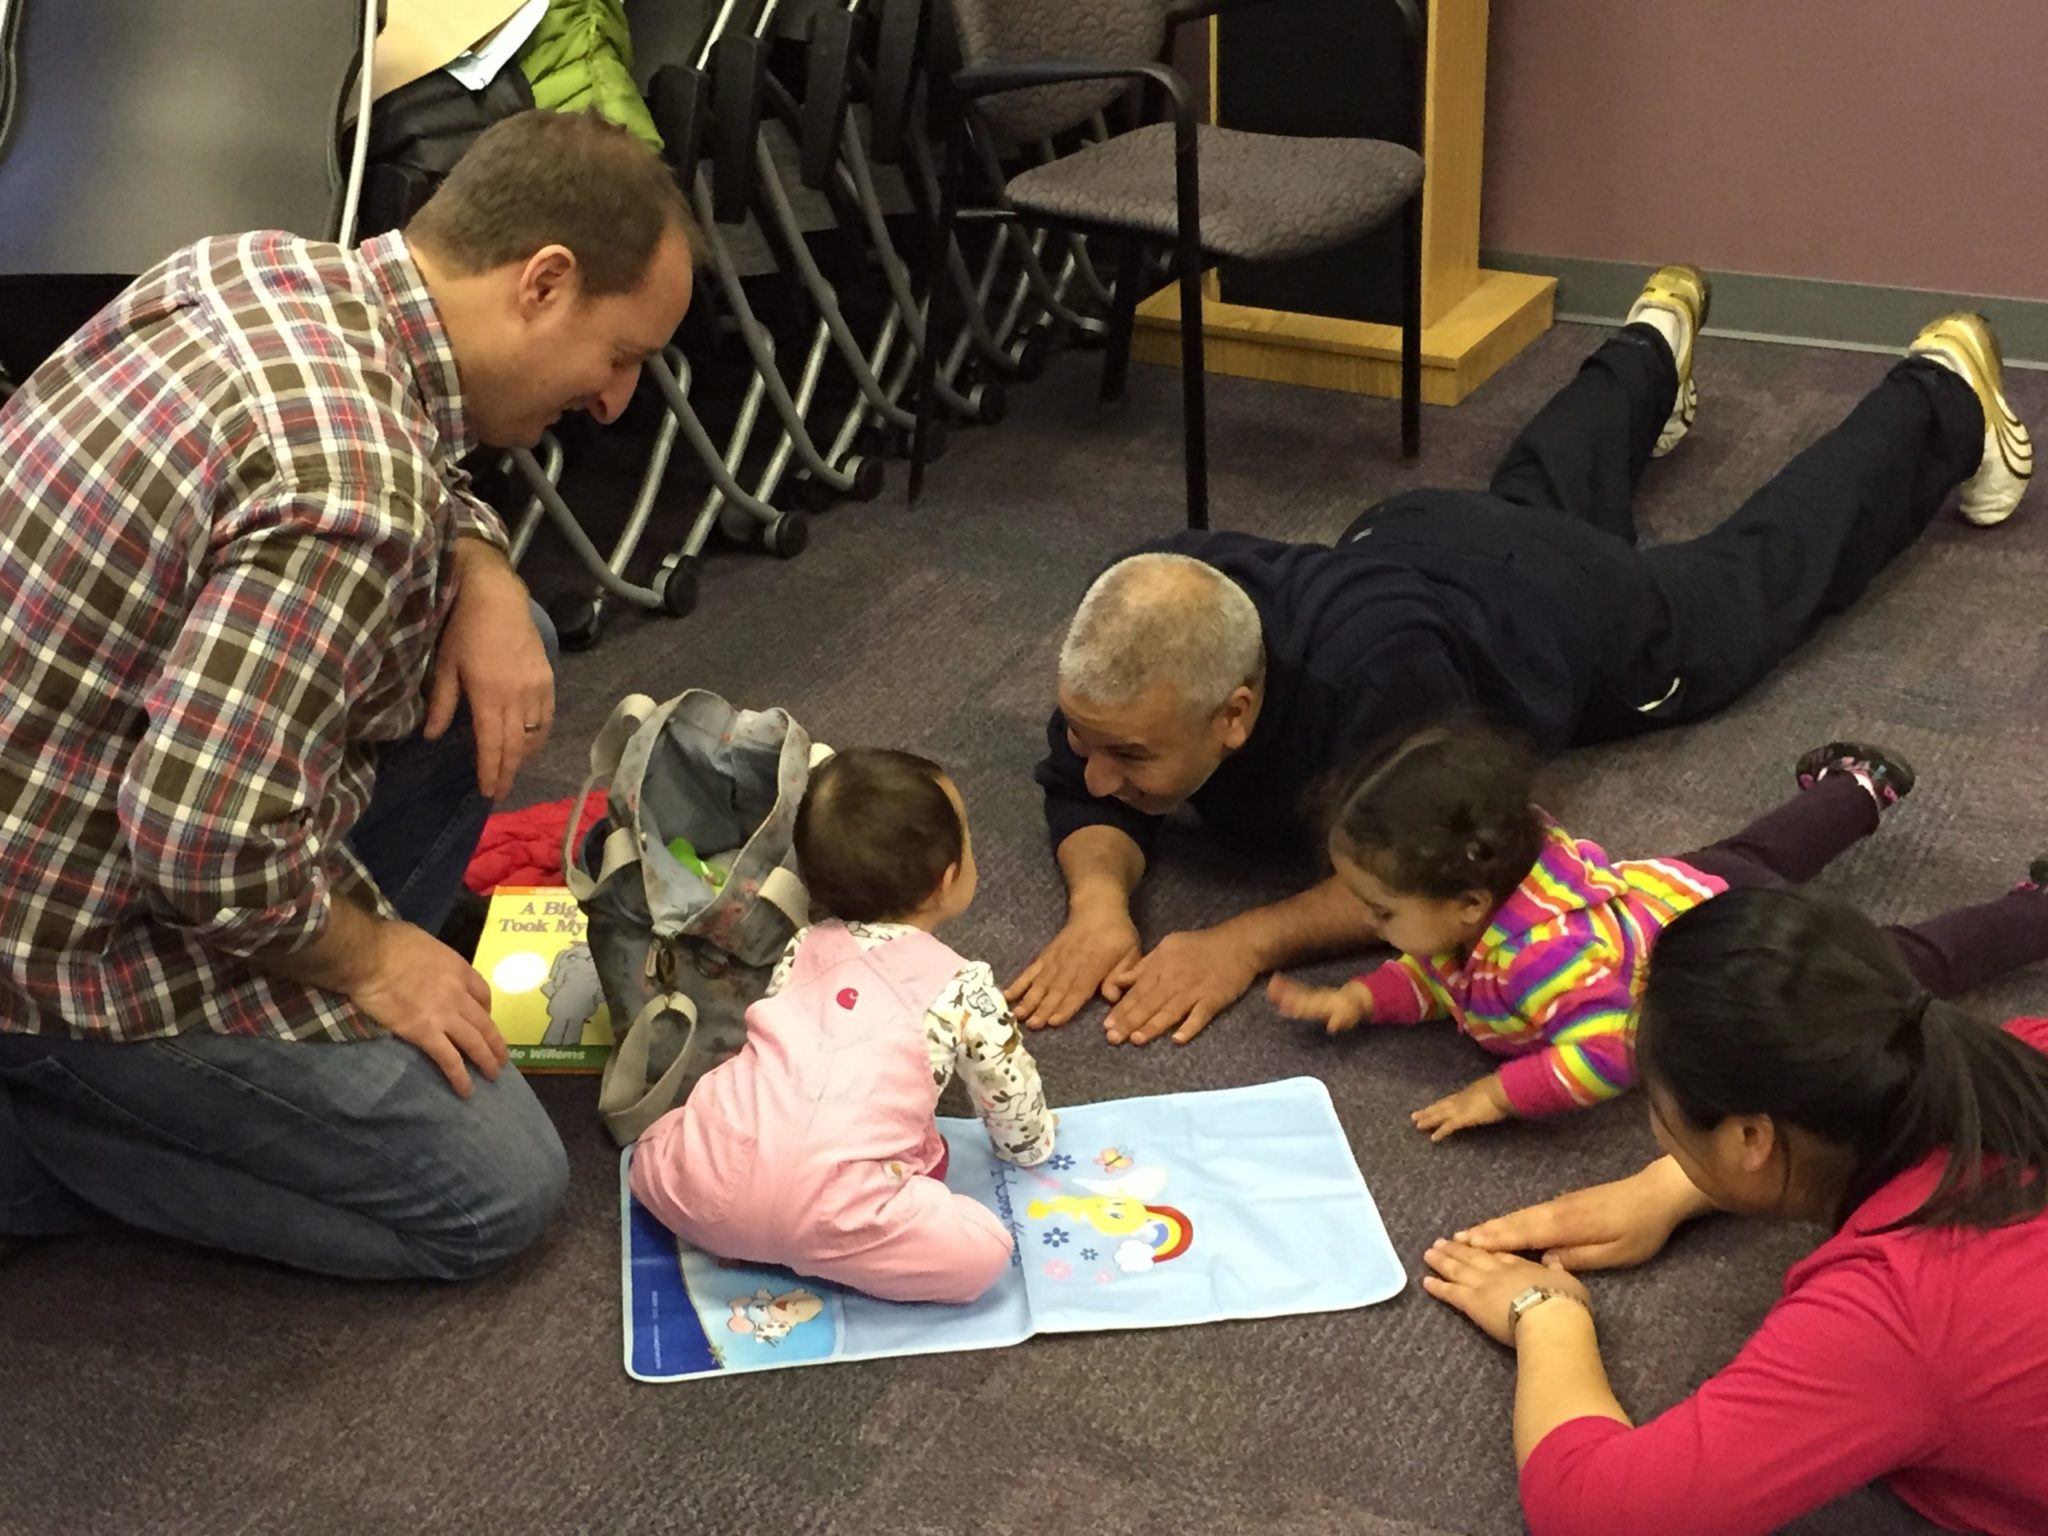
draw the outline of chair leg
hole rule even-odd
[[[1200,237],[1198,176],[1195,145],[1191,126],[1184,130],[1177,148],[1176,182],[1178,221],[1176,257],[1181,303],[1181,343],[1188,528],[1200,531],[1209,528],[1206,422],[1206,387],[1202,282],[1204,258]]]
[[[916,411],[907,494],[908,501],[914,505],[921,497],[932,422],[937,406],[937,360],[950,326],[954,283],[949,281],[948,258],[954,237],[963,167],[965,123],[961,109],[954,107],[947,112],[945,153],[924,278],[925,304],[923,345],[917,357]]]
[[[1119,255],[1101,387],[1101,401],[1106,404],[1122,401],[1126,389],[1139,287],[1143,272],[1143,242],[1133,239],[1124,243]]]
[[[1180,283],[1183,405],[1187,486],[1187,517],[1190,530],[1209,529],[1205,386],[1204,321],[1199,252],[1191,258],[1184,255]]]
[[[1401,448],[1403,459],[1415,459],[1419,453],[1419,417],[1421,378],[1422,281],[1421,230],[1422,198],[1419,190],[1411,199],[1403,217],[1403,292],[1401,390]]]

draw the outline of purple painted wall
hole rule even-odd
[[[1641,263],[1680,260],[1736,271],[2048,300],[2048,154],[2044,154],[2042,70],[2048,58],[2048,2],[2032,0],[1492,0],[1482,240],[1487,249]]]

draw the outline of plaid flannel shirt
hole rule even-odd
[[[268,232],[205,241],[170,256],[98,315],[0,407],[0,1029],[128,1041],[197,1030],[309,1040],[369,1037],[377,1027],[342,997],[265,974],[249,957],[299,949],[322,934],[337,895],[391,913],[344,840],[368,801],[378,749],[419,729],[431,652],[453,596],[454,541],[465,534],[506,545],[497,516],[468,492],[458,461],[470,446],[454,356],[421,275],[397,233],[349,250]]]

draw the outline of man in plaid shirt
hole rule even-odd
[[[561,1200],[567,1161],[549,1119],[507,1060],[482,977],[437,938],[489,806],[546,738],[553,713],[552,634],[507,562],[505,532],[457,465],[475,445],[529,445],[567,409],[614,419],[688,307],[692,282],[688,216],[669,171],[625,132],[592,118],[529,113],[494,126],[405,230],[348,250],[272,232],[209,240],[171,255],[89,323],[0,405],[0,1234],[27,1236],[127,1225],[338,1275],[467,1277],[534,1241]]]

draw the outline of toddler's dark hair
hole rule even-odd
[[[813,770],[794,825],[794,847],[810,894],[835,917],[847,921],[899,919],[920,908],[935,893],[948,866],[961,862],[964,845],[963,820],[943,787],[944,771],[938,764],[915,754],[891,749],[851,748],[837,753]]]
[[[1540,854],[1542,832],[1530,802],[1538,760],[1522,738],[1477,718],[1456,716],[1389,739],[1367,753],[1345,782],[1329,825],[1332,850],[1366,866],[1396,891],[1445,901],[1476,889],[1504,901],[1526,877]]]

